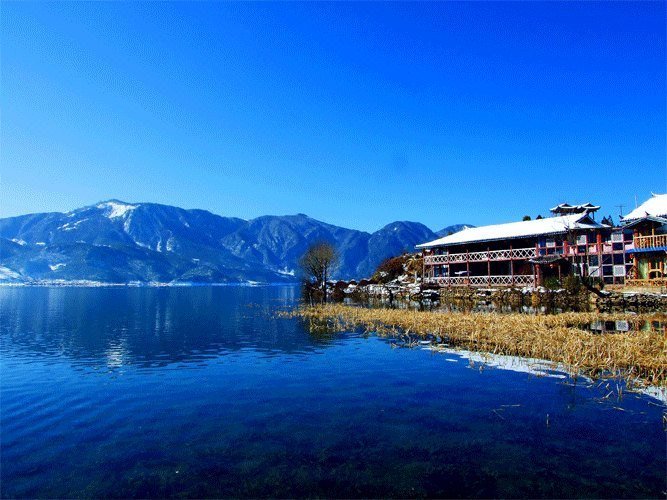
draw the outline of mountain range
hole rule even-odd
[[[0,282],[62,281],[84,280],[113,283],[146,282],[176,283],[181,282],[217,283],[254,281],[263,282],[286,282],[298,280],[298,260],[312,243],[325,241],[334,245],[339,252],[339,264],[335,273],[336,278],[346,279],[370,276],[382,260],[406,251],[413,251],[415,245],[464,228],[462,224],[453,225],[436,232],[417,222],[396,221],[372,233],[340,227],[316,220],[303,214],[280,216],[264,216],[249,220],[219,216],[205,210],[187,209],[152,203],[127,203],[114,199],[68,212],[39,213],[0,219]]]

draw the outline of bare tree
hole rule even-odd
[[[316,243],[308,248],[300,260],[300,266],[303,272],[306,285],[320,289],[325,303],[327,299],[327,282],[333,269],[336,265],[338,261],[338,255],[334,247],[328,243]]]

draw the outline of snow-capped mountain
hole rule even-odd
[[[367,277],[383,259],[414,248],[415,244],[437,238],[436,234],[422,224],[411,222],[394,222],[371,234],[328,224],[301,214],[286,216],[265,216],[250,220],[218,216],[204,210],[187,210],[171,206],[149,203],[127,203],[116,200],[110,200],[64,213],[43,213],[0,219],[0,280],[8,281],[51,280],[90,280],[119,283],[134,281],[147,282],[236,282],[249,280],[269,282],[298,280],[298,259],[313,242],[326,241],[334,244],[340,254],[340,264],[336,274],[339,278]]]
[[[469,224],[455,224],[453,225],[447,226],[440,230],[435,232],[438,237],[447,236],[469,228],[473,228],[476,226]]]

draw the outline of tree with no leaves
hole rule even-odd
[[[316,243],[308,248],[300,260],[300,266],[304,275],[305,284],[312,288],[320,289],[325,303],[327,296],[326,284],[338,260],[338,255],[334,247],[328,243]]]

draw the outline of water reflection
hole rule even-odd
[[[275,308],[294,304],[299,290],[294,287],[197,287],[193,288],[8,288],[0,289],[0,332],[3,352],[35,356],[64,356],[78,363],[100,363],[112,368],[130,364],[147,367],[194,362],[244,350],[250,350],[269,356],[279,353],[306,353],[318,348],[318,343],[304,336],[290,324],[293,320],[278,319],[274,316]]]
[[[663,333],[667,333],[667,322],[657,320],[649,321],[637,321],[618,320],[614,321],[594,321],[587,325],[583,325],[583,329],[596,333],[607,333],[611,334],[616,333],[624,333],[640,331],[649,331]]]

